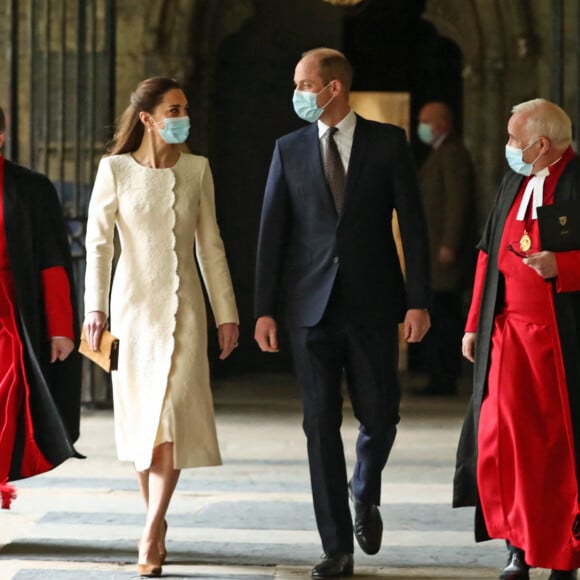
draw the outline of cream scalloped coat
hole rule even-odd
[[[119,459],[134,462],[136,469],[142,471],[150,466],[154,445],[166,441],[174,442],[174,465],[177,469],[221,464],[216,432],[207,356],[207,326],[204,300],[196,260],[202,275],[217,325],[228,322],[239,322],[228,265],[216,220],[213,182],[208,159],[183,153],[173,168],[155,169],[140,166],[129,153],[103,158],[100,162],[90,202],[86,240],[87,262],[85,285],[85,312],[99,310],[107,313],[114,247],[113,240],[115,226],[118,231],[121,249],[111,289],[110,312],[111,331],[120,339],[119,370],[112,373],[116,440]]]

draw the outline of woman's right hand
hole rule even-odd
[[[99,347],[102,332],[107,328],[108,324],[107,317],[105,313],[101,311],[92,311],[86,314],[83,326],[86,338],[91,350],[97,351]]]

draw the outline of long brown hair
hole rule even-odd
[[[152,77],[142,81],[131,95],[130,104],[122,115],[114,135],[106,150],[107,155],[121,154],[137,150],[141,143],[144,133],[144,126],[139,117],[139,113],[143,111],[150,113],[160,104],[164,96],[169,90],[182,88],[175,79],[164,77]]]

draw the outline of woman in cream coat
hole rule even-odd
[[[207,327],[204,301],[195,255],[199,265],[217,325],[222,360],[238,345],[238,316],[227,262],[215,215],[213,182],[207,158],[184,153],[182,144],[190,131],[186,97],[175,80],[158,77],[142,81],[131,97],[131,103],[123,115],[108,156],[100,162],[90,202],[86,238],[87,260],[85,287],[85,332],[92,349],[97,349],[102,331],[107,327],[114,230],[118,230],[121,252],[115,271],[110,300],[111,332],[120,339],[119,370],[113,373],[113,387],[116,444],[119,460],[133,461],[147,509],[146,522],[139,545],[138,573],[158,577],[165,557],[165,515],[181,469],[221,464],[216,434],[207,357]]]

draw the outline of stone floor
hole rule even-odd
[[[255,377],[240,377],[216,382],[214,391],[223,467],[184,471],[168,513],[168,561],[163,570],[165,578],[252,580],[309,578],[310,567],[318,561],[321,550],[313,516],[300,408],[293,378],[284,374]],[[18,483],[19,495],[11,510],[0,512],[0,580],[118,580],[136,578],[136,544],[143,522],[143,507],[131,466],[116,461],[111,411],[84,411],[81,438],[76,446],[88,459],[70,461],[51,473]],[[355,549],[355,578],[360,579],[495,579],[505,560],[505,548],[499,540],[475,545],[472,536],[472,509],[451,510],[450,503],[455,448],[467,397],[465,388],[459,397],[424,399],[404,393],[399,434],[383,479],[383,516],[385,528],[382,551],[372,558]],[[357,425],[346,407],[343,434],[349,465],[353,464]],[[548,571],[533,570],[532,578],[547,578]]]

